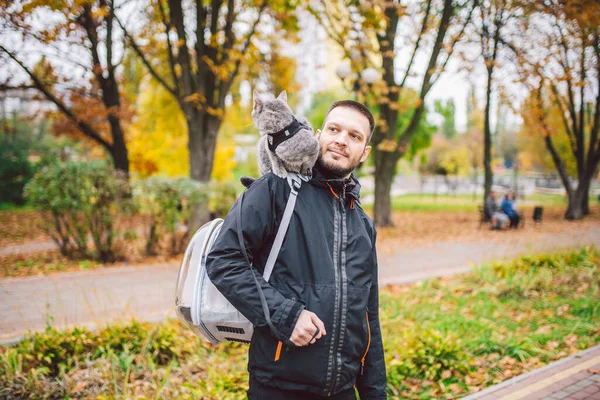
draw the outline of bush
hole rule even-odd
[[[148,216],[150,221],[147,231],[146,250],[147,255],[156,255],[161,245],[159,241],[160,237],[170,242],[168,246],[172,254],[180,253],[183,249],[192,230],[190,229],[195,210],[202,207],[206,208],[207,198],[205,185],[190,179],[174,179],[154,176],[134,183],[133,194],[135,203],[142,214]]]
[[[399,354],[398,361],[393,363],[390,373],[396,380],[400,381],[406,378],[415,378],[421,380],[441,381],[444,371],[462,375],[467,372],[471,357],[463,350],[461,341],[450,332],[442,333],[435,330],[425,330],[417,334],[411,334],[407,336]]]
[[[29,153],[29,143],[18,136],[10,136],[2,134],[0,137],[0,202],[8,202],[20,205],[24,203],[23,190],[26,183],[33,177],[34,167],[28,159]]]
[[[211,218],[218,218],[216,217],[224,218],[234,203],[237,197],[239,184],[238,186],[232,182],[211,182],[209,185],[209,201],[208,206],[211,214]]]
[[[145,356],[158,365],[166,365],[174,360],[187,356],[194,350],[195,344],[182,334],[179,325],[168,324],[160,325],[152,325],[143,322],[134,321],[124,325],[110,325],[96,332],[91,332],[84,328],[78,328],[62,331],[49,327],[43,332],[35,333],[13,348],[6,349],[0,365],[0,374],[8,374],[12,372],[33,369],[55,377],[71,369],[87,360],[94,360],[111,356],[138,355],[134,363],[142,365],[147,362]]]
[[[41,227],[47,232],[58,246],[62,254],[70,258],[94,258],[104,262],[113,262],[116,258],[113,248],[115,234],[115,218],[119,208],[118,203],[128,191],[128,184],[125,178],[115,171],[112,166],[102,161],[57,161],[40,169],[25,187],[26,198],[43,210],[44,221]],[[92,238],[95,250],[91,253],[88,247],[88,237]]]

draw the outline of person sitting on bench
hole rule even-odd
[[[503,213],[507,215],[510,220],[510,228],[518,228],[520,221],[520,216],[517,211],[516,204],[514,197],[514,192],[509,190],[506,194],[504,199],[501,205],[501,209]]]
[[[492,189],[486,199],[485,204],[484,210],[486,218],[490,218],[487,220],[491,220],[492,225],[492,229],[502,229],[508,220],[508,216],[499,210],[498,204],[496,200],[496,192]]]

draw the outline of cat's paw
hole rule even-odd
[[[279,177],[283,179],[287,179],[288,175],[288,172],[284,169],[273,169],[273,173]]]
[[[306,176],[308,177],[312,177],[312,168],[302,168],[300,172],[301,174]]]

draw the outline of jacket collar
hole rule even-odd
[[[312,177],[310,181],[313,185],[331,190],[338,196],[342,196],[345,194],[346,197],[350,196],[360,203],[360,190],[361,186],[357,178],[352,173],[349,178],[340,178],[327,176],[325,170],[320,166],[318,160],[312,170]]]

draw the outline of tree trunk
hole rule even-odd
[[[491,113],[491,96],[492,86],[493,66],[490,66],[487,70],[487,77],[486,100],[485,110],[484,133],[484,155],[483,159],[484,167],[484,194],[483,202],[484,204],[491,190],[493,182],[493,175],[491,167],[491,148],[492,144],[490,115]]]
[[[378,227],[393,226],[391,202],[391,189],[395,173],[395,166],[399,158],[396,152],[393,153],[375,150],[374,155],[375,164],[377,173],[375,175],[375,194],[374,215],[375,225]]]
[[[583,190],[584,189],[581,181],[577,188],[568,198],[568,206],[567,210],[565,214],[565,219],[570,220],[575,220],[583,218],[585,215],[585,211],[586,201],[588,196],[588,192]]]
[[[212,171],[216,144],[217,134],[222,120],[208,114],[202,110],[195,110],[187,113],[187,121],[189,136],[188,146],[190,165],[190,177],[195,180],[202,182],[207,182],[210,180]]]
[[[111,116],[109,117],[109,121],[111,128],[112,139],[112,144],[109,150],[108,150],[113,160],[113,163],[116,169],[123,172],[128,180],[129,178],[129,166],[128,151],[119,119]]]

